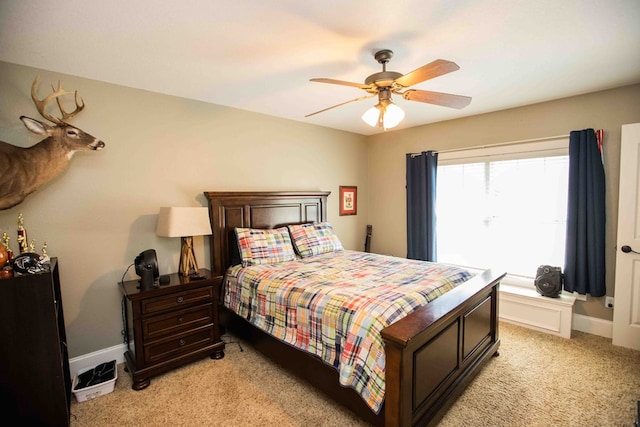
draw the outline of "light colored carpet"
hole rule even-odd
[[[493,358],[459,398],[440,422],[439,426],[632,426],[636,418],[636,403],[640,398],[640,352],[613,346],[608,339],[574,331],[572,339],[568,340],[501,322],[500,328],[501,340],[500,356]],[[264,358],[245,343],[241,353],[238,344],[227,344],[224,360],[205,359],[152,379],[150,387],[141,391],[132,391],[130,377],[121,364],[114,392],[83,403],[71,402],[71,426],[277,426],[362,426],[366,425],[307,384],[296,379]]]

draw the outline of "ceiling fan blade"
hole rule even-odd
[[[455,63],[447,60],[438,59],[396,79],[395,82],[404,87],[408,87],[427,80],[452,72],[458,70],[459,66]]]
[[[362,89],[368,89],[372,86],[370,85],[366,85],[358,83],[352,82],[333,79],[327,78],[312,78],[314,79],[310,79],[310,81],[315,82],[327,83],[347,86],[354,87]]]
[[[372,94],[357,98],[338,104],[318,111],[305,115],[305,117],[309,117],[322,112],[350,103],[360,101],[374,96],[377,94]]]
[[[430,91],[418,90],[409,89],[402,93],[402,95],[406,100],[415,101],[438,105],[452,108],[461,109],[467,106],[471,102],[472,98],[470,97],[450,94]]]

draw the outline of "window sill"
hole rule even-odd
[[[549,299],[547,297],[543,297],[535,290],[534,279],[533,277],[514,276],[508,274],[501,282],[501,288],[507,287],[515,289],[511,292],[518,292],[523,289],[522,295],[530,295],[536,297]],[[562,290],[561,298],[565,297],[580,301],[587,301],[587,295],[583,295],[576,293],[570,293]],[[477,274],[481,273],[483,271],[467,267],[463,267]]]
[[[500,291],[513,295],[517,295],[523,298],[540,302],[561,305],[573,306],[576,299],[577,299],[574,295],[564,292],[557,298],[553,298],[542,296],[534,289],[527,288],[520,286],[501,283],[500,286]]]

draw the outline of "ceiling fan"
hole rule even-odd
[[[362,116],[363,120],[373,127],[378,126],[388,129],[396,126],[404,117],[404,112],[391,101],[391,94],[401,95],[404,99],[459,109],[466,107],[471,101],[470,97],[437,92],[414,89],[406,89],[411,86],[442,75],[458,70],[459,66],[455,62],[439,59],[434,61],[404,75],[398,72],[386,70],[386,65],[393,56],[393,52],[388,49],[378,51],[374,55],[375,60],[382,65],[382,71],[372,74],[366,78],[364,84],[327,78],[314,78],[309,81],[356,87],[365,91],[369,94],[315,112],[304,116],[308,117],[349,103],[363,100],[378,95],[379,103],[370,109]]]

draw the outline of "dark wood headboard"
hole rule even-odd
[[[217,275],[223,275],[230,265],[232,257],[232,245],[235,227],[256,228],[262,229],[275,228],[283,225],[325,221],[327,217],[327,198],[331,192],[314,191],[285,191],[283,192],[205,192],[209,207],[209,212],[212,230],[211,243],[211,260],[212,272]]]

